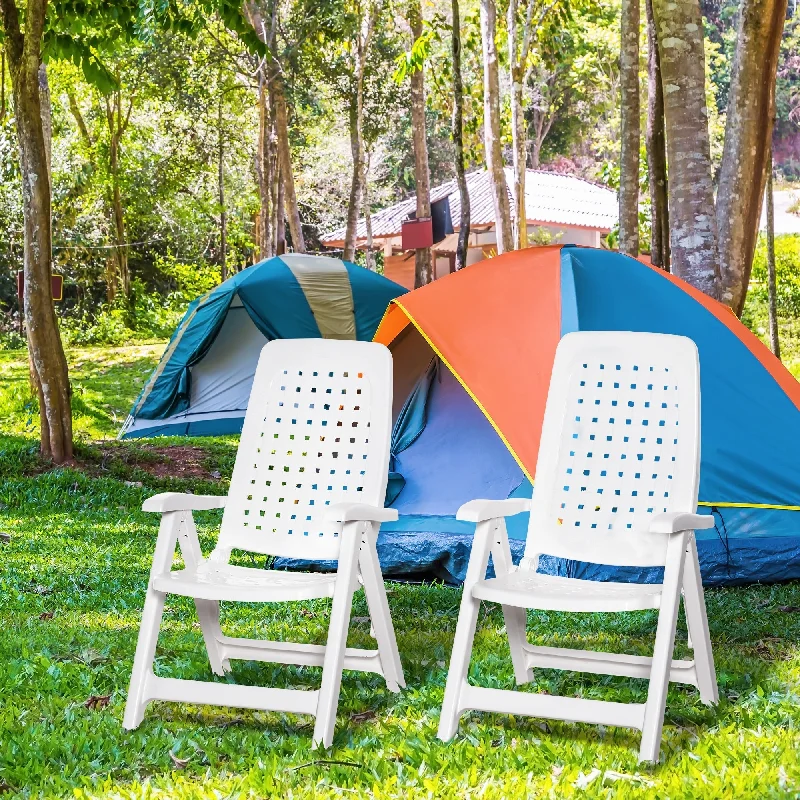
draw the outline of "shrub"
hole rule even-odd
[[[787,234],[775,237],[777,300],[779,313],[790,316],[800,315],[800,236],[793,234]],[[757,300],[766,301],[768,294],[766,252],[766,236],[760,235],[753,263],[749,292]]]

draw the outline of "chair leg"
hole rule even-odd
[[[372,626],[371,632],[377,642],[383,673],[390,691],[397,692],[406,686],[383,579],[377,554],[374,532],[368,531],[361,541],[359,557],[359,565]]]
[[[716,705],[719,700],[717,683],[700,570],[695,539],[692,535],[688,544],[683,580],[684,592],[684,605],[689,636],[694,653],[695,668],[702,702],[708,705]]]
[[[523,685],[533,680],[533,669],[527,666],[527,660],[524,647],[527,642],[526,628],[527,622],[527,614],[524,608],[503,605],[502,608],[515,676],[517,685]]]
[[[654,650],[649,681],[648,695],[645,707],[639,761],[658,762],[663,724],[676,631],[677,619],[680,602],[680,589],[683,579],[683,569],[686,546],[686,532],[673,535],[673,539],[669,542]]]
[[[468,671],[480,607],[480,601],[472,597],[470,588],[465,587],[457,624],[437,734],[439,739],[446,742],[453,738],[457,732],[460,715],[460,695],[462,687],[467,683]]]
[[[142,722],[147,701],[144,698],[144,690],[148,676],[152,674],[152,668],[165,601],[166,595],[148,588],[143,611],[123,721],[123,727],[127,730],[132,730],[138,727]]]
[[[227,659],[223,659],[221,653],[220,640],[222,636],[219,620],[219,601],[196,599],[194,601],[209,659],[213,673],[219,676],[224,676],[225,672],[230,671],[230,664]]]
[[[321,686],[319,692],[315,725],[313,735],[312,748],[316,749],[320,744],[327,749],[332,743],[342,677],[345,651],[354,591],[356,587],[356,574],[358,550],[360,542],[359,529],[361,523],[347,523],[344,528],[342,545],[340,550],[336,585],[334,591],[328,636],[324,656]]]

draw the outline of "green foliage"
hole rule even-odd
[[[800,236],[792,234],[775,236],[776,275],[777,298],[779,313],[795,317],[800,316]],[[748,295],[761,302],[766,302],[768,291],[767,282],[766,237],[762,233],[759,237],[754,258]]]
[[[236,447],[235,439],[162,439],[129,443],[109,441],[164,345],[70,350],[78,435],[92,439],[78,446],[79,468],[50,469],[42,463],[20,402],[28,391],[25,355],[0,354],[0,529],[10,540],[0,540],[0,785],[7,798],[201,798],[293,797],[301,800],[324,797],[513,799],[534,797],[663,798],[676,800],[795,797],[800,787],[800,654],[799,584],[708,590],[707,602],[721,695],[717,709],[703,707],[695,688],[670,686],[660,765],[647,769],[637,764],[638,734],[625,730],[478,713],[465,715],[455,741],[444,745],[435,737],[461,590],[439,584],[389,583],[389,600],[409,688],[391,695],[378,676],[345,672],[334,744],[327,752],[311,751],[308,718],[234,709],[155,703],[136,732],[124,732],[121,722],[158,519],[139,510],[144,497],[159,490],[225,493]],[[533,644],[608,649],[646,655],[651,652],[657,616],[651,611],[617,615],[528,614]],[[330,602],[313,600],[282,607],[223,603],[222,624],[227,635],[324,642]],[[213,681],[191,600],[169,597],[157,653],[158,675]],[[480,617],[470,678],[473,682],[512,689],[514,678],[500,608],[487,605]],[[534,683],[522,689],[642,703],[647,689],[644,681],[537,670]],[[320,670],[233,661],[236,683],[294,688],[316,688]],[[373,648],[363,593],[357,592],[348,646]],[[213,545],[219,520],[217,511],[197,514],[201,544],[207,554]],[[191,451],[196,477],[178,479],[179,447]],[[685,621],[680,618],[676,657],[687,658]],[[600,775],[584,790],[578,779],[595,769]],[[241,556],[242,565],[264,566],[262,557]]]

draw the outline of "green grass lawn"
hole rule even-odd
[[[112,439],[162,346],[145,346],[71,351],[80,468],[52,470],[38,461],[24,356],[0,353],[0,692],[0,794],[5,797],[292,798],[340,797],[415,798],[645,797],[650,798],[800,797],[800,584],[709,590],[707,602],[721,695],[719,708],[705,709],[694,688],[671,686],[660,763],[651,769],[637,766],[638,734],[625,730],[474,713],[464,718],[457,739],[445,746],[435,736],[460,595],[456,587],[389,583],[389,598],[408,686],[399,696],[388,693],[379,677],[345,672],[335,741],[330,751],[310,751],[311,720],[279,714],[158,703],[150,706],[140,729],[127,734],[121,720],[158,519],[139,510],[146,495],[168,489],[224,494],[235,454],[234,438],[118,443]],[[649,653],[655,630],[655,612],[588,616],[531,612],[529,634],[534,643]],[[280,606],[224,605],[222,626],[229,634],[323,642],[329,603],[322,601]],[[213,680],[190,602],[170,597],[157,653],[157,672],[166,676]],[[486,606],[481,616],[471,677],[485,685],[513,688],[513,675],[500,609]],[[646,682],[540,670],[530,690],[569,693],[591,698],[643,701]],[[320,671],[234,661],[232,678],[239,684],[315,687]],[[366,604],[358,593],[349,645],[370,646]],[[198,514],[204,550],[212,547],[217,512]],[[679,649],[685,655],[685,624],[680,620]]]

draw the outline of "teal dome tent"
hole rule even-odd
[[[280,338],[325,338],[371,340],[390,301],[407,290],[380,275],[346,261],[327,257],[291,254],[270,258],[242,271],[191,303],[159,362],[145,384],[121,430],[120,439],[166,435],[221,435],[240,431],[260,350],[267,341]]]

